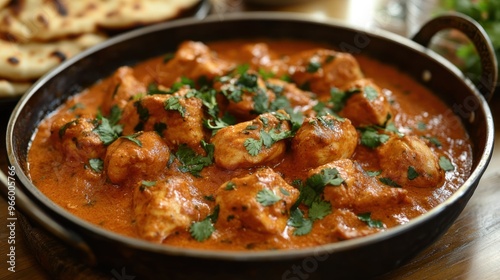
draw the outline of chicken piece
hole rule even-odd
[[[365,236],[386,230],[384,226],[379,228],[377,227],[372,227],[368,226],[365,222],[361,221],[356,214],[349,210],[343,209],[334,209],[331,214],[320,220],[316,221],[315,227],[320,227],[329,228],[328,237],[331,239],[327,242],[334,242],[346,240]]]
[[[120,123],[123,124],[123,130],[124,134],[132,134],[138,131],[155,131],[164,138],[167,144],[173,149],[177,148],[180,144],[186,144],[190,147],[198,152],[203,152],[200,142],[205,139],[205,131],[203,125],[204,114],[201,100],[195,97],[188,97],[189,89],[184,87],[172,95],[168,95],[158,94],[145,96],[138,100],[129,102],[123,111]]]
[[[129,182],[133,184],[142,180],[155,180],[160,173],[166,168],[170,155],[170,151],[167,145],[161,137],[156,132],[145,132],[135,135],[131,135],[127,138],[121,137],[109,145],[104,160],[104,168],[109,179],[112,183],[129,185]]]
[[[63,117],[54,121],[51,126],[51,140],[57,150],[60,150],[65,157],[67,161],[73,161],[88,162],[88,159],[103,158],[107,149],[97,133],[93,132],[97,124],[94,118],[86,117],[71,119],[67,117]]]
[[[211,142],[215,147],[214,152],[214,159],[216,164],[221,167],[231,170],[239,168],[246,168],[268,163],[284,155],[286,151],[286,143],[282,140],[287,137],[290,130],[290,125],[288,120],[283,119],[287,117],[286,113],[281,111],[274,113],[266,113],[261,115],[253,120],[222,128],[212,137]]]
[[[250,63],[251,69],[258,70],[262,70],[268,73],[271,73],[279,77],[283,76],[286,72],[287,67],[283,60],[284,59],[279,58],[278,55],[269,48],[268,44],[264,43],[250,43],[244,45],[241,49],[239,54],[243,61]]]
[[[325,49],[314,49],[301,52],[294,55],[290,56],[289,64],[291,71],[292,80],[302,88],[307,88],[320,96],[329,96],[331,88],[335,87],[340,88],[353,81],[364,77],[356,59],[351,54]]]
[[[266,84],[267,88],[274,92],[277,97],[277,99],[281,97],[286,99],[292,108],[297,109],[301,112],[306,112],[311,110],[313,106],[317,103],[314,99],[315,97],[313,93],[299,89],[295,84],[286,82],[286,81],[274,78],[270,78],[266,80]],[[284,109],[283,107],[279,109]]]
[[[424,141],[415,136],[402,136],[404,137],[393,136],[385,143],[377,148],[377,152],[379,159],[380,166],[382,170],[382,176],[388,178],[399,185],[403,187],[432,188],[441,185],[444,179],[444,173],[439,164],[439,160],[437,154],[430,149]]]
[[[348,209],[356,213],[370,212],[374,209],[378,209],[402,203],[410,202],[407,196],[407,190],[400,188],[389,187],[381,183],[377,178],[368,176],[361,167],[350,159],[342,159],[321,166],[310,171],[308,175],[310,177],[316,174],[324,175],[326,173],[336,173],[331,170],[336,170],[343,181],[340,185],[336,186],[329,184],[323,189],[324,199],[330,202],[333,208]]]
[[[252,71],[248,71],[242,74],[239,74],[234,77],[226,76],[222,78],[214,84],[214,88],[224,96],[226,100],[219,100],[220,102],[221,110],[227,112],[241,120],[249,120],[254,118],[258,115],[268,111],[271,103],[275,100],[275,95],[272,91],[268,90],[264,81],[258,74]]]
[[[209,214],[210,210],[209,206],[204,202],[199,192],[191,183],[187,177],[170,176],[164,181],[156,181],[140,182],[134,191],[133,204],[137,231],[140,237],[147,240],[155,242],[161,242],[169,236],[177,231],[186,231],[189,227],[192,221],[197,221]]]
[[[172,59],[165,63],[159,64],[156,73],[158,84],[168,87],[170,87],[181,77],[185,77],[194,81],[197,81],[201,78],[205,78],[210,81],[214,79],[217,76],[222,76],[231,69],[233,65],[217,57],[216,53],[209,49],[210,48],[201,42],[187,41],[181,44]]]
[[[378,86],[369,79],[360,79],[346,85],[345,88],[350,92],[355,92],[349,97],[345,103],[345,105],[338,115],[350,119],[354,126],[358,127],[374,125],[382,126],[393,116],[388,99]]]
[[[246,176],[232,179],[221,186],[216,193],[216,202],[219,206],[219,215],[216,227],[219,229],[228,227],[240,229],[242,228],[262,233],[273,234],[281,234],[285,229],[289,215],[290,208],[298,197],[299,191],[286,183],[284,179],[270,168],[266,167]]]
[[[348,119],[340,119],[330,114],[325,116],[315,117],[306,119],[296,133],[292,141],[292,151],[295,161],[299,164],[305,167],[316,167],[340,159],[350,158],[353,154],[356,148],[358,141],[358,134],[355,128]]]
[[[111,78],[107,87],[104,94],[105,94],[102,105],[102,111],[106,114],[108,114],[113,106],[117,106],[118,108],[123,109],[128,102],[135,96],[138,94],[145,93],[147,89],[145,85],[137,80],[134,75],[134,71],[133,68],[126,66],[122,66],[116,70]]]

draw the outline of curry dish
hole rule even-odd
[[[133,66],[122,66],[111,75],[70,99],[41,123],[33,138],[28,157],[31,180],[48,198],[77,216],[103,228],[128,236],[181,247],[224,250],[261,250],[301,248],[366,236],[406,223],[447,199],[469,176],[472,162],[471,143],[458,117],[434,94],[398,69],[368,57],[341,52],[319,43],[265,39],[257,41],[241,40],[214,42],[184,41],[176,50]]]

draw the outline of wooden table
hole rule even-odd
[[[410,262],[380,278],[383,279],[499,279],[500,269],[500,203],[500,96],[495,96],[490,105],[494,113],[496,138],[495,149],[491,162],[473,196],[460,216],[445,235],[430,247],[422,252]],[[234,1],[228,0],[225,5],[223,1],[216,1],[213,12],[223,14],[227,12],[246,10],[262,10],[269,9],[312,13],[318,17],[334,17],[360,26],[377,25],[389,29],[394,32],[404,32],[404,28],[400,24],[400,19],[387,17],[377,18],[377,13],[387,1],[374,1],[369,4],[364,0],[360,1],[352,0],[310,1],[305,4],[286,7],[268,7],[248,5],[238,0]],[[19,227],[16,230],[16,273],[7,270],[6,260],[9,246],[6,242],[9,234],[7,227],[3,225],[0,229],[0,252],[2,256],[0,264],[0,279],[22,279],[43,280],[52,278],[36,260]],[[5,172],[8,166],[5,148],[5,130],[1,130],[0,135],[0,168]],[[5,127],[13,105],[0,104],[0,127]],[[4,199],[0,199],[0,217],[1,221],[7,221],[7,204]],[[367,4],[372,8],[362,12],[357,5],[364,5],[362,9],[366,9]],[[116,275],[103,273],[105,278],[110,279]],[[355,10],[361,11],[357,13],[352,12]]]

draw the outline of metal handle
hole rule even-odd
[[[447,12],[430,20],[423,25],[417,33],[413,36],[412,40],[428,48],[431,39],[440,31],[446,29],[456,29],[465,34],[475,47],[479,56],[481,64],[481,75],[479,81],[476,85],[477,89],[480,91],[487,101],[491,100],[495,90],[498,74],[497,61],[493,45],[483,27],[477,23],[474,19],[462,14],[454,12]]]
[[[57,238],[79,251],[82,255],[84,259],[88,264],[93,265],[96,263],[96,259],[91,249],[81,237],[72,231],[61,226],[50,217],[37,205],[31,201],[21,189],[17,187],[15,190],[15,210],[19,209],[23,213],[31,213],[31,215],[27,215],[31,219],[42,226]],[[9,196],[8,179],[6,175],[0,170],[0,182],[2,183],[0,187],[2,195],[6,198]]]

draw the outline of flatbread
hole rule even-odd
[[[0,78],[0,97],[4,98],[9,97],[15,97],[20,95],[27,91],[32,84],[32,82],[15,82],[3,79]]]
[[[199,0],[46,0],[0,0],[0,99],[6,96],[21,95],[37,79],[66,59],[106,39],[107,35],[103,31],[128,29],[172,19],[180,15],[182,11],[190,9],[201,1]]]
[[[105,40],[106,36],[95,34],[85,34],[76,38],[45,43],[33,42],[21,44],[0,40],[0,77],[14,81],[27,81],[39,78],[48,71],[59,64],[63,61],[89,47]]]
[[[98,24],[101,27],[112,29],[118,29],[131,27],[140,25],[144,25],[163,21],[177,16],[184,10],[192,7],[200,1],[198,0],[118,0],[113,1],[107,1],[107,5],[105,9],[107,12]]]

